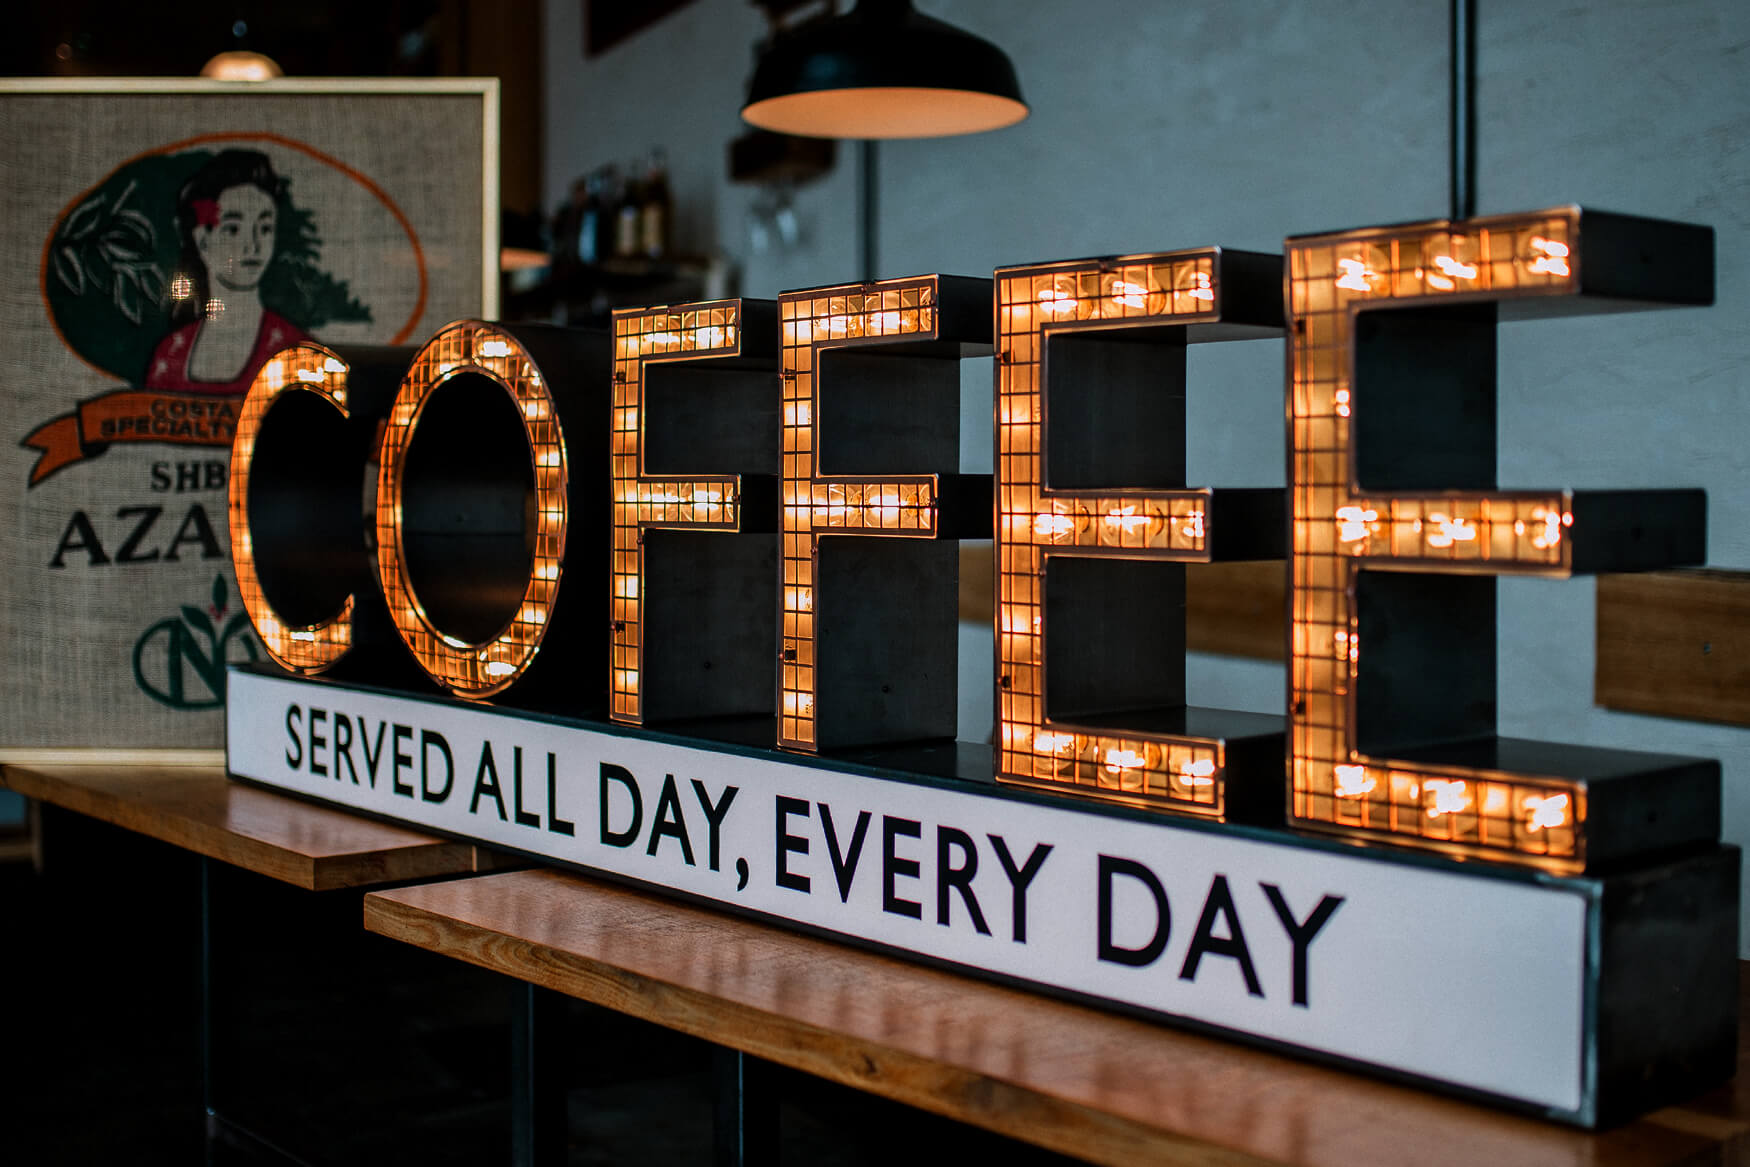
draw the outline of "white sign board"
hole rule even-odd
[[[1573,887],[1432,870],[1426,867],[1003,796],[994,789],[923,784],[837,771],[821,760],[749,756],[492,710],[233,671],[227,708],[229,769],[243,778],[458,836],[542,856],[904,951],[1567,1112],[1581,1106],[1587,897]]]

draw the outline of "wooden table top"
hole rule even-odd
[[[0,768],[0,783],[26,796],[132,830],[218,860],[311,890],[358,888],[408,880],[473,873],[495,867],[490,853],[472,844],[443,839],[256,788],[228,779],[222,766],[10,765]]]
[[[1736,1162],[1750,1151],[1750,1095],[1738,1083],[1602,1135],[1593,1135],[912,964],[554,870],[532,870],[374,892],[363,899],[368,929],[841,1083],[1099,1163],[1213,1165],[1273,1163],[1323,1167],[1487,1165],[1491,1167],[1638,1167],[1696,1161]]]

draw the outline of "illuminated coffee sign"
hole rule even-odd
[[[232,470],[232,534],[249,612],[287,677],[232,672],[228,763],[240,777],[925,957],[1443,1083],[1590,1126],[1723,1079],[1734,1061],[1738,851],[1721,845],[1718,763],[1517,740],[1496,734],[1495,577],[1648,569],[1704,560],[1701,492],[1504,489],[1496,480],[1496,326],[1506,319],[1711,302],[1713,241],[1706,228],[1563,209],[1290,238],[1282,257],[1212,247],[1001,268],[993,281],[925,276],[615,313],[613,334],[467,321],[441,329],[366,406],[360,357],[301,345],[270,360],[244,408]],[[1184,683],[1184,575],[1213,560],[1285,558],[1290,610],[1288,700],[1283,719],[1202,709]],[[1186,482],[1186,346],[1287,336],[1288,488],[1202,487]],[[955,743],[957,538],[996,537],[995,742]],[[995,479],[958,475],[961,360],[995,353]],[[300,470],[299,444],[342,450],[340,480],[374,461],[351,437],[380,417],[370,528],[310,525],[310,514],[359,515],[361,487]],[[360,689],[310,674],[399,654],[448,697]],[[355,630],[367,610],[392,621],[397,646],[368,646]],[[1693,985],[1667,994],[1644,975],[1654,950]],[[351,559],[376,571],[319,588],[321,565]]]
[[[777,371],[776,305],[770,301],[734,300],[615,312],[611,452],[613,539],[611,574],[611,718],[632,725],[729,714],[772,713],[771,678],[776,624],[772,605],[747,602],[749,596],[769,595],[776,562],[777,410],[773,385]]]
[[[1712,301],[1712,233],[1703,228],[1563,208],[1547,212],[1297,238],[1289,241],[1289,406],[1293,493],[1290,820],[1307,827],[1568,871],[1718,830],[1715,766],[1495,736],[1495,575],[1549,576],[1694,564],[1704,561],[1705,499],[1700,491],[1598,492],[1496,488],[1496,331],[1497,321]]]
[[[599,538],[607,499],[597,476],[574,495],[570,465],[579,430],[600,442],[575,448],[605,446],[607,351],[600,337],[565,330],[464,321],[444,327],[417,352],[389,413],[377,462],[375,521],[377,573],[390,616],[419,666],[447,691],[466,698],[488,698],[509,690],[533,668],[559,617],[568,559],[602,564],[607,549],[598,543],[579,556],[573,549],[580,513],[587,523],[582,534]],[[575,378],[556,381],[546,371],[551,365]]]
[[[264,648],[275,663],[298,675],[317,675],[336,668],[356,646],[381,653],[393,633],[380,588],[375,585],[360,504],[360,488],[383,421],[413,352],[410,348],[331,348],[305,341],[272,355],[255,377],[240,406],[229,474],[229,526],[239,594]]]
[[[782,579],[778,744],[808,750],[954,735],[957,653],[954,637],[958,553],[951,538],[989,535],[988,476],[959,476],[959,359],[990,352],[990,281],[930,276],[787,293],[780,297],[783,408]]]
[[[376,518],[379,579],[393,619],[421,667],[448,690],[465,697],[488,697],[507,689],[533,662],[553,613],[566,551],[568,508],[566,443],[549,386],[528,352],[511,333],[488,324],[463,323],[441,330],[416,356],[390,414],[379,461]],[[512,434],[502,455],[510,473],[491,480],[518,497],[472,530],[444,530],[444,516],[432,513],[429,527],[409,522],[409,478],[466,475],[486,462],[472,407],[504,413],[507,404],[521,423],[521,443]],[[514,596],[510,610],[490,614],[499,626],[474,635],[455,630],[452,619],[474,620],[473,612],[440,611],[428,585],[419,581],[421,557],[439,560],[480,554],[509,567],[504,580],[493,579],[495,592]],[[521,511],[523,496],[532,498],[532,525]],[[433,562],[431,573],[447,572],[448,564]]]
[[[256,551],[256,528],[267,537],[267,523],[251,523],[251,486],[260,482],[256,472],[257,448],[268,412],[277,405],[289,412],[297,410],[303,401],[334,414],[332,419],[343,422],[353,417],[348,407],[348,365],[335,354],[319,345],[307,344],[280,351],[266,362],[246,395],[239,414],[230,479],[230,529],[238,534],[233,547],[240,596],[265,650],[276,663],[294,673],[315,674],[331,668],[351,647],[356,593],[348,590],[335,610],[302,614],[289,620],[265,593]],[[301,448],[308,435],[298,435]]]
[[[447,691],[473,700],[504,694],[533,667],[555,623],[568,617],[582,630],[561,670],[580,712],[602,692],[575,674],[604,676],[613,720],[639,723],[731,714],[775,714],[776,744],[805,752],[954,735],[956,537],[987,534],[987,478],[957,475],[960,359],[997,350],[997,778],[1208,818],[1279,822],[1285,753],[1287,819],[1305,827],[1566,871],[1711,835],[1718,809],[1713,765],[1523,743],[1494,734],[1494,576],[1665,567],[1704,558],[1701,493],[1499,490],[1495,481],[1495,330],[1499,319],[1708,301],[1712,285],[1711,234],[1703,228],[1558,208],[1547,212],[1290,239],[1285,287],[1280,258],[1217,248],[1000,269],[994,282],[935,275],[785,293],[778,302],[732,301],[617,312],[611,356],[585,332],[464,322],[445,327],[415,354],[387,411],[376,462],[374,553],[385,610],[420,668]],[[1292,616],[1288,750],[1268,720],[1201,709],[1183,691],[1183,572],[1201,561],[1278,556],[1287,511]],[[1292,479],[1288,492],[1194,488],[1184,483],[1185,345],[1273,336],[1287,320]],[[234,538],[247,606],[274,660],[296,672],[320,672],[346,651],[355,598],[287,616],[258,570],[257,541],[286,540],[248,506],[265,418],[306,398],[348,419],[346,361],[307,343],[277,355],[242,412],[233,479]],[[606,621],[559,597],[579,558],[573,511],[605,516],[589,549],[608,587]],[[347,540],[319,531],[275,559],[293,576]],[[568,431],[583,422],[608,435],[610,482],[575,467],[596,464]],[[652,550],[682,532],[693,537],[653,577]],[[651,588],[669,605],[651,630]]]
[[[1185,487],[1185,348],[1188,343],[1279,336],[1281,257],[1206,248],[1198,251],[1000,269],[997,274],[997,558],[998,778],[1221,820],[1236,802],[1254,819],[1280,817],[1282,737],[1279,720],[1200,708],[1186,703],[1183,566],[1219,559],[1281,558],[1283,547],[1283,491]]]

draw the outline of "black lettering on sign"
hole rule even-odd
[[[191,462],[177,462],[176,467],[175,492],[206,491],[226,488],[228,467],[224,461],[207,460]],[[169,488],[170,480],[165,463],[155,463],[153,469],[153,490],[162,491]]]
[[[819,803],[818,807],[822,821],[832,868],[842,903],[847,903],[861,851],[865,843],[872,816],[871,812],[865,810],[859,811],[848,849],[842,852],[835,830],[830,809],[825,803]]]
[[[200,545],[202,560],[223,558],[223,550],[204,509],[199,503],[191,505],[163,557],[166,562],[179,562],[178,548],[186,543]]]
[[[575,823],[559,817],[557,806],[556,757],[551,751],[547,753],[547,790],[548,830],[552,833],[568,836],[575,836]]]
[[[642,818],[641,794],[635,778],[626,768],[603,762],[600,766],[599,806],[600,841],[605,845],[623,848],[633,844],[641,832]],[[611,828],[610,799],[610,783],[620,786],[630,795],[632,815],[631,824],[624,830],[616,831]]]
[[[1264,996],[1244,935],[1235,903],[1225,876],[1217,873],[1213,879],[1184,962],[1179,975],[1180,979],[1194,982],[1202,957],[1207,954],[1229,957],[1237,962],[1249,994],[1256,997]],[[1214,934],[1218,916],[1223,920],[1227,936],[1223,937]]]
[[[697,779],[691,779],[691,785],[706,817],[709,830],[708,861],[709,870],[719,871],[721,825],[740,788],[732,785],[726,787],[720,802],[713,804],[704,783]]]
[[[374,791],[379,763],[383,755],[383,742],[387,723],[379,721],[375,742],[375,750],[372,749],[371,740],[368,736],[361,734],[360,740],[366,763],[369,785]],[[363,725],[363,718],[358,721]]]
[[[199,546],[201,559],[223,559],[225,551],[202,504],[194,503],[185,514],[167,548],[148,546],[147,541],[164,512],[162,505],[122,506],[115,511],[115,518],[128,524],[117,548],[113,561],[119,564],[135,564],[182,561],[179,551],[184,545]],[[58,541],[48,567],[64,569],[69,552],[85,552],[90,567],[108,566],[112,561],[87,512],[79,510],[72,514]]]
[[[312,707],[309,712],[309,769],[313,775],[326,777],[329,773],[328,766],[319,760],[318,751],[327,746],[329,740],[318,731],[318,724],[326,722],[328,714],[326,710]]]
[[[1308,983],[1308,953],[1312,942],[1344,901],[1345,897],[1326,894],[1304,921],[1297,923],[1277,884],[1259,883],[1293,945],[1292,984],[1293,1004],[1303,1008],[1309,1006]]]
[[[1098,858],[1098,893],[1097,914],[1098,960],[1143,968],[1160,958],[1170,937],[1171,915],[1167,894],[1154,872],[1138,861],[1100,854]],[[1136,948],[1124,948],[1113,940],[1113,879],[1121,874],[1142,884],[1153,898],[1156,916],[1153,934],[1148,942]]]
[[[518,825],[540,828],[540,819],[538,814],[527,812],[524,807],[522,750],[521,746],[513,746],[513,818]]]
[[[975,929],[982,935],[991,934],[972,887],[978,868],[978,855],[975,842],[966,832],[947,826],[937,826],[937,923],[944,926],[950,925],[950,889],[958,891],[967,909]],[[961,863],[953,863],[952,851],[960,851]]]
[[[447,800],[453,787],[454,769],[452,754],[447,741],[440,732],[422,729],[420,734],[421,748],[421,794],[425,802],[441,803]],[[430,752],[434,747],[443,758],[444,774],[441,788],[434,789],[431,780]]]
[[[490,741],[485,741],[478,765],[469,811],[476,815],[482,796],[490,796],[494,802],[498,817],[501,821],[507,821],[507,814]]]
[[[677,840],[681,848],[684,862],[693,867],[695,863],[675,780],[674,774],[667,774],[660,795],[646,854],[651,857],[656,856],[660,840],[665,837],[671,837]]]
[[[1054,847],[1053,843],[1040,843],[1034,847],[1024,865],[1016,866],[1004,837],[989,833],[988,838],[995,849],[999,862],[1011,884],[1012,894],[1012,941],[1018,943],[1027,943],[1027,891]]]
[[[916,919],[922,919],[922,903],[899,898],[896,889],[896,879],[901,878],[918,878],[921,870],[919,861],[902,857],[897,854],[897,841],[900,837],[921,838],[921,822],[914,820],[883,816],[883,867],[882,900],[883,911]]]
[[[359,785],[358,776],[350,750],[353,742],[353,723],[347,715],[336,711],[333,715],[334,733],[334,758],[335,778],[339,780],[341,767],[343,763],[353,785]]]
[[[64,557],[67,552],[83,550],[87,553],[89,566],[102,566],[110,563],[110,558],[104,551],[98,536],[85,512],[80,510],[73,513],[52,557],[48,564],[50,568],[65,568]]]
[[[405,783],[400,779],[403,769],[411,770],[414,760],[410,753],[403,752],[402,745],[404,741],[410,742],[412,737],[412,727],[401,724],[394,724],[392,732],[392,793],[410,798],[414,797],[414,789],[411,783]]]
[[[809,816],[809,803],[803,800],[778,795],[775,800],[776,828],[776,852],[775,881],[778,886],[805,893],[810,892],[810,877],[791,873],[787,866],[787,855],[791,853],[808,855],[810,843],[807,837],[789,834],[787,820],[794,816]]]
[[[304,752],[300,736],[299,723],[302,717],[301,707],[295,703],[288,706],[285,715],[285,725],[290,744],[285,754],[286,763],[289,768],[296,770],[301,766],[304,756]]]
[[[137,549],[163,511],[161,506],[120,507],[116,512],[117,519],[138,515],[138,520],[117,551],[115,560],[119,563],[139,563],[157,561],[161,552],[155,548],[148,554],[138,554]],[[176,559],[172,554],[168,559]]]

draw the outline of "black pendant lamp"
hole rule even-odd
[[[776,33],[758,59],[742,115],[751,125],[798,136],[862,139],[914,138],[957,135],[996,129],[1017,123],[1028,115],[1012,64],[996,45],[916,11],[908,0],[860,0],[851,12]]]

